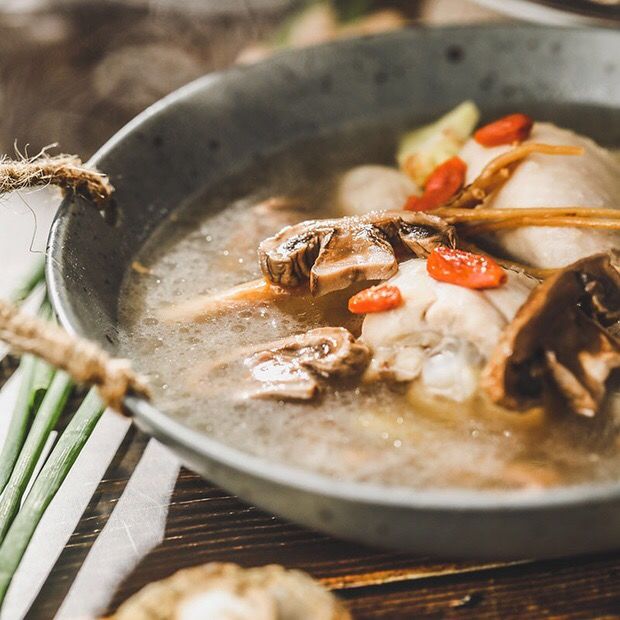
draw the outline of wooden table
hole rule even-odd
[[[342,541],[289,523],[248,505],[178,465],[168,451],[157,443],[108,415],[100,430],[113,437],[110,447],[120,438],[119,448],[38,593],[27,617],[33,619],[91,617],[96,610],[109,611],[146,583],[166,576],[180,568],[211,561],[231,561],[247,566],[277,563],[305,570],[331,588],[348,604],[355,618],[425,618],[464,617],[487,618],[539,617],[582,618],[620,617],[620,554],[613,554],[548,561],[503,563],[443,562],[402,553],[388,552]],[[61,492],[76,494],[78,490],[64,488]],[[110,435],[112,426],[123,430]],[[91,444],[89,459],[96,458]]]
[[[90,617],[113,610],[116,605],[151,580],[162,578],[183,567],[210,561],[232,561],[247,566],[277,563],[305,570],[335,590],[357,618],[424,618],[463,617],[486,618],[538,617],[583,618],[620,617],[620,554],[549,561],[510,563],[442,562],[401,553],[388,552],[343,542],[289,523],[248,505],[179,466],[166,450],[111,413],[106,413],[69,477],[45,515],[10,590],[0,618],[4,620]],[[133,107],[121,110],[101,95],[75,96],[74,84],[87,89],[105,48],[123,45],[127,18],[106,5],[106,13],[96,13],[97,23],[89,24],[90,37],[76,37],[72,28],[79,26],[84,31],[81,20],[67,27],[66,41],[36,39],[31,46],[17,24],[3,24],[4,84],[6,91],[22,93],[9,84],[21,85],[24,75],[41,76],[31,81],[25,106],[22,99],[13,114],[4,114],[1,134],[8,149],[14,141],[45,144],[60,139],[64,149],[85,155],[146,104],[134,100]],[[21,238],[4,230],[3,244],[14,243],[3,259],[4,272],[10,271],[18,249],[30,246],[31,215],[23,208],[24,232]],[[197,74],[231,61],[236,52],[230,50],[211,60],[204,52],[196,56],[202,60],[189,68]],[[43,249],[47,223],[41,220],[57,199],[48,199],[49,205],[38,211],[39,239],[34,249]],[[155,39],[170,36],[167,28],[153,31]],[[235,44],[228,24],[225,36],[229,46]],[[171,77],[188,81],[194,74]],[[38,115],[40,105],[46,105],[47,114]],[[10,409],[5,401],[0,408],[5,414]],[[176,84],[163,83],[161,88],[170,89]],[[7,367],[6,379],[15,366]],[[30,205],[40,199],[30,196]]]

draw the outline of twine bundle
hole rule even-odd
[[[133,371],[127,360],[113,358],[95,343],[69,334],[56,324],[31,316],[12,303],[0,300],[0,339],[7,343],[15,353],[28,353],[36,355],[55,367],[64,370],[77,382],[97,386],[102,398],[106,404],[118,411],[123,411],[123,398],[130,393],[148,397],[147,383]],[[43,150],[37,157],[28,159],[22,158],[16,161],[4,159],[0,161],[0,193],[52,184],[61,187],[64,191],[82,195],[99,207],[103,206],[113,192],[113,188],[106,176],[95,170],[84,167],[78,157],[66,155],[50,157]]]
[[[0,159],[0,194],[39,186],[54,185],[58,186],[66,192],[72,192],[90,199],[99,206],[103,205],[111,196],[113,188],[106,176],[98,171],[85,167],[77,156],[65,155],[49,156],[44,148],[37,156],[30,158],[21,157],[17,160],[11,160],[7,158]]]
[[[148,396],[147,383],[135,373],[127,360],[113,358],[95,343],[71,335],[57,325],[31,316],[12,304],[0,300],[0,339],[7,343],[15,353],[28,353],[36,355],[55,367],[64,370],[77,382],[97,386],[104,402],[118,411],[122,411],[122,402],[125,395],[129,393]]]

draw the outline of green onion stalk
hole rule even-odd
[[[4,489],[11,475],[12,471],[26,437],[32,416],[32,391],[37,365],[37,359],[31,355],[24,355],[21,360],[18,371],[20,375],[20,385],[6,436],[0,455],[0,492]]]
[[[36,415],[10,477],[0,497],[0,542],[3,539],[18,509],[22,498],[41,455],[43,449],[63,410],[70,392],[73,387],[73,383],[68,375],[63,371],[57,371]]]
[[[15,517],[0,545],[0,604],[4,599],[6,592],[30,541],[47,507],[62,484],[105,409],[95,389],[91,389],[63,432],[35,481],[21,508]]]
[[[8,482],[25,440],[32,420],[37,411],[52,380],[55,371],[46,363],[28,354],[22,357],[19,367],[20,383],[16,400],[13,409],[6,437],[0,453],[0,492],[3,491]],[[51,311],[49,304],[43,303],[39,313],[43,318],[49,318]]]
[[[0,455],[0,605],[30,541],[47,507],[62,484],[105,409],[95,389],[90,391],[68,424],[33,482],[32,478],[44,448],[65,407],[69,394],[75,385],[64,371],[56,371],[47,363],[29,354],[24,354],[19,365],[19,387],[7,433]],[[44,259],[37,261],[22,283],[9,297],[14,302],[19,303],[27,299],[36,287],[44,283]],[[38,312],[42,318],[49,319],[54,315],[46,298]],[[32,481],[31,490],[24,496]]]
[[[41,404],[50,385],[55,372],[55,369],[49,364],[41,360],[38,360],[34,371],[30,406],[35,413]],[[39,316],[44,319],[51,320],[53,314],[51,306],[46,299],[39,310]]]
[[[45,391],[49,385],[53,371],[50,367],[42,362],[38,362],[33,355],[23,355],[19,366],[20,384],[5,440],[0,453],[0,492],[4,489],[10,476],[26,436],[29,425],[36,408],[41,401]],[[36,287],[44,281],[44,258],[37,260],[18,288],[11,293],[10,299],[17,303],[24,301]],[[43,317],[49,316],[51,308],[45,303],[41,310]]]

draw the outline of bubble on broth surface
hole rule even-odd
[[[378,127],[310,141],[271,157],[215,187],[210,187],[200,199],[182,209],[156,233],[137,258],[152,270],[153,276],[128,272],[121,304],[121,353],[131,358],[153,383],[155,404],[173,417],[226,444],[261,457],[341,479],[422,488],[543,489],[550,486],[618,479],[620,468],[618,405],[590,421],[560,412],[553,415],[506,413],[479,401],[462,405],[430,398],[404,386],[381,384],[354,386],[330,386],[318,401],[304,404],[240,399],[248,376],[243,364],[235,361],[234,351],[323,325],[343,325],[358,333],[360,321],[346,311],[347,292],[309,301],[241,306],[230,312],[220,312],[202,323],[171,323],[155,319],[160,308],[211,291],[221,290],[259,276],[255,250],[260,240],[289,223],[311,218],[334,216],[333,187],[339,173],[360,163],[392,163],[397,130]],[[270,211],[255,206],[272,196],[288,196],[298,205],[289,211]],[[232,359],[230,363],[218,366],[220,359]]]

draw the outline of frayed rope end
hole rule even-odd
[[[109,201],[114,189],[107,176],[95,169],[84,166],[79,157],[65,154],[49,156],[44,148],[37,156],[29,158],[18,154],[18,159],[14,160],[7,158],[0,159],[0,194],[30,188],[51,185],[55,185],[61,188],[64,192],[82,196],[95,203],[98,207],[102,207]]]

